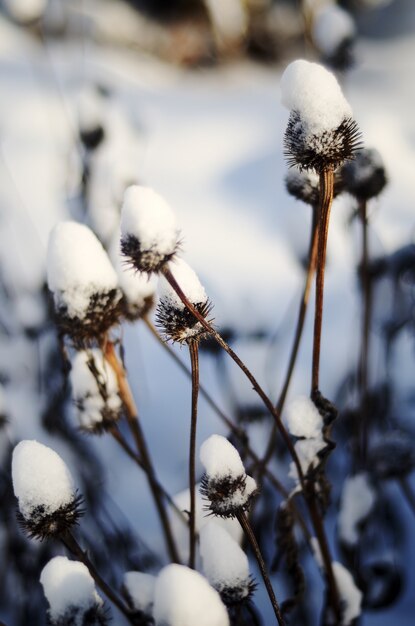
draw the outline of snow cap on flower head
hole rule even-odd
[[[132,185],[125,190],[121,218],[121,251],[131,265],[137,270],[149,273],[158,273],[168,261],[174,257],[179,245],[179,232],[175,216],[172,210],[165,200],[151,188],[137,185]]]
[[[62,331],[70,336],[74,344],[81,346],[101,337],[118,321],[120,313],[120,302],[122,295],[118,287],[118,278],[106,252],[92,231],[85,225],[71,221],[64,221],[57,224],[49,236],[47,259],[48,286],[53,293],[57,320]]]
[[[291,63],[284,72],[281,79],[282,103],[291,111],[284,139],[286,154],[290,165],[297,165],[302,169],[311,169],[320,172],[328,168],[335,169],[346,160],[352,158],[360,145],[360,133],[357,125],[352,116],[352,110],[345,98],[334,75],[321,65],[303,60],[298,60]]]
[[[312,30],[312,38],[314,43],[321,54],[324,62],[335,69],[344,70],[351,66],[353,62],[353,46],[356,35],[356,26],[352,15],[347,11],[336,4],[329,4],[318,9],[313,17]]]
[[[201,324],[186,307],[166,279],[162,276],[159,283],[159,303],[157,309],[157,322],[167,339],[181,343],[200,340],[207,332]],[[169,269],[187,298],[199,313],[205,318],[209,315],[212,306],[201,283],[192,269],[183,259],[179,258],[169,264]]]
[[[200,459],[206,471],[201,482],[201,493],[209,502],[207,508],[215,515],[223,517],[235,517],[237,513],[248,509],[252,498],[257,494],[257,486],[255,480],[246,474],[244,466],[237,450],[225,437],[218,435],[211,435],[202,445],[200,449]]]
[[[149,618],[151,618],[153,614],[154,597],[156,577],[152,575],[136,571],[129,571],[124,574],[123,583],[123,591],[129,603],[134,610],[139,611]]]
[[[104,126],[104,112],[103,99],[97,88],[89,88],[82,91],[79,95],[77,105],[78,113],[79,135],[82,142],[86,150],[92,151],[97,149],[104,139],[105,135]]]
[[[48,614],[49,622],[52,626],[83,626],[87,624],[98,626],[105,626],[108,622],[106,615],[103,601],[96,591],[94,581],[85,565],[77,561],[72,561],[64,556],[56,556],[47,563],[41,572],[40,581],[43,587],[46,598],[49,604]]]
[[[93,349],[86,351],[80,351],[76,353],[72,361],[72,368],[70,372],[70,379],[72,387],[72,396],[77,412],[80,428],[86,432],[95,433],[101,433],[118,420],[122,412],[122,403],[119,393],[119,389],[115,373],[111,367],[105,360],[100,349]]]
[[[23,440],[14,448],[12,460],[12,477],[14,492],[18,500],[19,511],[18,516],[19,522],[29,537],[43,539],[50,536],[57,536],[75,525],[82,514],[80,507],[81,498],[77,495],[72,476],[67,466],[58,454],[50,448],[34,440]]]
[[[217,591],[213,589],[201,574],[183,565],[172,564],[167,566],[160,572],[155,585],[154,612],[155,623],[160,626],[229,626],[229,620],[228,613]]]
[[[354,160],[344,164],[341,170],[341,175],[345,189],[359,200],[368,200],[379,195],[387,183],[387,177],[383,160],[379,152],[375,149],[361,149]]]
[[[236,605],[248,600],[252,596],[255,586],[250,575],[248,558],[237,542],[226,530],[215,521],[210,521],[200,529],[200,549],[203,572],[210,583],[220,594],[223,601],[227,606]]]

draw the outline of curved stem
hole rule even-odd
[[[111,366],[116,374],[120,396],[125,406],[128,423],[136,443],[137,449],[140,454],[147,478],[159,516],[165,540],[169,555],[172,561],[180,563],[178,553],[163,500],[163,494],[159,485],[138,416],[138,412],[129,386],[126,378],[126,374],[123,366],[119,360],[112,342],[108,341],[105,348],[105,358]]]
[[[334,172],[332,168],[328,168],[320,173],[320,205],[318,235],[317,267],[316,286],[316,291],[313,350],[311,394],[319,390],[319,385],[320,357],[323,311],[324,290],[325,268],[328,232],[331,208],[333,198],[334,182]]]
[[[118,596],[102,578],[89,558],[87,554],[80,546],[75,538],[69,530],[59,538],[70,553],[78,559],[88,568],[89,572],[96,583],[107,597],[126,617],[132,624],[134,623],[130,610]]]
[[[280,626],[285,626],[285,622],[282,615],[270,580],[268,574],[264,560],[248,519],[243,511],[239,511],[236,516],[250,544],[255,556],[273,608],[277,621]]]
[[[192,377],[192,391],[191,414],[190,442],[189,453],[189,481],[190,503],[189,530],[189,567],[195,568],[196,538],[196,472],[195,468],[196,464],[196,440],[197,418],[198,403],[199,383],[199,355],[198,340],[190,341],[188,345],[189,349],[191,363]]]

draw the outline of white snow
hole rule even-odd
[[[2,4],[4,5],[11,16],[18,21],[24,23],[39,19],[42,15],[48,3],[48,0],[3,0]]]
[[[83,563],[76,561],[72,561],[64,556],[56,556],[46,564],[41,573],[40,580],[50,607],[50,618],[54,621],[62,618],[67,610],[75,607],[81,609],[83,613],[92,607],[97,605],[100,606],[104,603],[96,591],[94,581],[87,568]],[[83,615],[81,613],[73,626],[81,626]]]
[[[350,13],[335,4],[330,4],[317,11],[313,18],[312,31],[312,38],[318,49],[324,54],[328,56],[334,54],[342,43],[346,40],[354,37],[356,33],[356,29],[354,21]]]
[[[105,126],[104,122],[105,116],[105,107],[102,97],[97,90],[91,87],[88,87],[81,91],[78,97],[77,104],[78,121],[80,130],[84,132],[91,132],[101,126]]]
[[[224,437],[220,435],[213,434],[206,440],[202,444],[200,450],[200,459],[205,469],[207,476],[211,479],[226,477],[238,478],[245,474],[245,469],[240,456],[235,447]]]
[[[70,372],[70,379],[72,387],[72,397],[77,406],[77,414],[81,427],[86,429],[90,429],[102,422],[103,418],[102,410],[106,408],[115,413],[120,412],[122,405],[116,375],[110,366],[104,359],[101,350],[97,349],[93,349],[88,351],[77,351],[72,361],[72,368]],[[105,389],[106,399],[103,398],[99,391],[99,387],[95,378],[88,365],[90,360],[93,360],[100,382]]]
[[[214,521],[209,521],[200,531],[200,550],[202,561],[203,572],[206,577],[212,586],[220,592],[224,589],[234,589],[239,588],[240,597],[246,597],[249,593],[249,564],[247,556],[237,542],[232,538],[228,532]]]
[[[354,619],[360,615],[363,595],[359,588],[357,587],[351,574],[341,563],[333,560],[332,565],[333,571],[342,605],[342,619],[341,626],[349,626]],[[315,559],[320,569],[324,570],[324,565],[319,545],[317,540],[314,536],[311,540],[311,545]]]
[[[169,268],[180,287],[192,304],[204,303],[208,299],[204,288],[200,282],[198,276],[190,266],[182,258],[177,258],[169,264]],[[182,302],[179,297],[164,277],[165,276],[161,276],[158,289],[160,300],[176,309],[182,310],[186,307]]]
[[[130,235],[138,238],[142,250],[155,250],[161,255],[171,254],[175,251],[178,241],[178,232],[176,217],[169,205],[162,197],[151,188],[137,185],[132,185],[125,190],[121,218],[121,230],[123,238]]]
[[[42,506],[46,514],[50,514],[73,501],[75,497],[75,487],[70,471],[59,455],[52,449],[34,440],[23,440],[14,448],[12,460],[12,477],[14,492],[18,500],[20,512],[25,519],[29,519],[36,508]]]
[[[156,577],[152,575],[136,571],[129,571],[124,574],[123,583],[128,595],[132,602],[135,609],[141,611],[146,615],[151,616],[153,611],[155,585],[156,581]]]
[[[296,60],[288,65],[281,78],[280,85],[283,105],[291,111],[297,111],[308,135],[322,134],[326,131],[333,131],[341,124],[344,119],[352,116],[352,109],[344,96],[335,76],[321,65],[303,60]]]
[[[217,591],[213,589],[201,574],[185,566],[173,564],[164,568],[160,573],[157,579],[155,588],[154,617],[156,626],[202,626],[229,626],[229,619],[227,611]]]
[[[171,511],[170,516],[170,520],[182,562],[187,562],[189,557],[189,534],[187,524],[177,516],[175,512]],[[201,485],[196,483],[196,511],[195,520],[196,532],[200,533],[201,529],[211,520],[211,516],[206,509],[208,504],[206,499],[202,497],[199,490]],[[232,538],[236,542],[240,545],[243,535],[243,531],[238,521],[234,518],[227,518],[215,517],[215,523],[223,528]],[[190,510],[190,492],[188,488],[174,495],[174,501],[176,505],[181,511],[185,512]]]
[[[326,444],[322,438],[318,437],[319,438],[311,438],[297,441],[294,446],[300,462],[303,472],[306,473],[311,468],[318,464],[318,458],[317,456],[318,452],[324,448]],[[289,476],[297,481],[298,479],[297,469],[293,461],[290,463]]]
[[[356,544],[359,538],[358,529],[359,525],[370,513],[375,503],[376,499],[375,491],[371,485],[367,472],[362,472],[346,479],[343,488],[338,519],[338,527],[339,535],[342,541],[352,546]]]
[[[299,437],[303,437],[307,439],[320,437],[323,424],[321,416],[311,399],[306,396],[299,396],[288,405],[286,413],[286,422],[290,433],[295,436]]]
[[[65,305],[68,317],[77,317],[81,319],[86,315],[91,298],[95,293],[105,293],[118,287],[118,280],[117,275],[103,247],[92,231],[85,225],[71,221],[64,221],[57,224],[52,231],[49,238],[47,257],[47,273],[49,289],[54,293],[55,305],[60,306]]]

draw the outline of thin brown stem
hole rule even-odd
[[[362,243],[361,270],[362,297],[363,303],[361,349],[358,374],[358,382],[360,395],[361,415],[360,439],[361,459],[364,462],[366,455],[368,443],[368,420],[369,416],[368,407],[369,354],[370,350],[370,332],[372,308],[372,287],[369,272],[369,256],[368,233],[367,206],[367,202],[363,199],[359,204],[359,214],[362,226]]]
[[[247,517],[243,511],[239,511],[236,516],[250,544],[257,562],[270,600],[278,623],[281,626],[285,626],[285,622],[278,603],[268,574],[267,569],[258,544]]]
[[[192,376],[192,390],[191,413],[190,443],[189,452],[189,481],[190,503],[189,528],[189,567],[195,568],[196,544],[196,470],[196,440],[197,418],[198,404],[199,382],[199,353],[198,340],[188,342],[190,356]]]
[[[302,480],[304,477],[300,462],[290,437],[278,414],[277,414],[272,402],[257,381],[251,372],[238,356],[221,336],[201,314],[197,311],[193,305],[188,299],[177,282],[166,264],[162,270],[164,276],[174,290],[190,312],[195,316],[200,323],[212,336],[219,345],[223,348],[242,371],[248,379],[268,410],[275,420],[278,429],[288,449],[297,469],[298,474]]]
[[[112,341],[108,341],[105,348],[105,357],[107,361],[111,366],[116,374],[120,396],[126,409],[127,420],[143,464],[151,492],[157,509],[169,555],[173,562],[180,563],[177,549],[168,517],[163,500],[163,493],[158,482],[154,468],[138,416],[138,412],[126,377],[126,373],[122,364],[118,358]]]
[[[281,416],[285,403],[288,391],[295,366],[302,336],[309,300],[313,276],[314,276],[316,263],[318,234],[317,225],[317,216],[318,208],[314,206],[313,211],[308,257],[308,264],[304,286],[299,308],[295,333],[289,361],[283,385],[275,409],[279,416]],[[274,423],[266,451],[257,472],[257,480],[260,482],[266,467],[272,455],[275,446],[277,433],[276,424]]]
[[[86,552],[81,547],[70,531],[68,531],[60,537],[63,544],[69,552],[85,565],[94,580],[98,586],[112,603],[118,608],[129,621],[130,623],[134,624],[132,613],[124,603],[105,581],[103,579],[89,558]]]
[[[316,297],[314,327],[311,393],[313,394],[319,390],[320,357],[323,313],[324,287],[326,255],[330,215],[333,197],[334,185],[334,172],[332,168],[324,169],[320,174],[320,204],[318,234],[317,268],[316,285]]]

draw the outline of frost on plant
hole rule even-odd
[[[213,589],[201,574],[185,566],[173,564],[166,567],[162,570],[156,580],[154,602],[154,618],[157,626],[229,626],[229,620],[228,613],[217,591]]]
[[[360,134],[349,104],[345,98],[334,75],[320,65],[303,60],[296,60],[287,67],[281,79],[282,103],[291,111],[285,136],[285,151],[290,165],[297,165],[302,169],[313,169],[319,173],[327,168],[335,169],[347,159],[353,158],[359,146]]]
[[[226,438],[218,435],[212,435],[202,445],[200,451],[200,458],[205,470],[204,476],[201,483],[201,493],[208,501],[207,508],[215,515],[223,517],[234,517],[239,513],[248,509],[252,499],[257,493],[257,486],[255,480],[246,474],[244,466],[237,450]]]
[[[112,425],[118,420],[122,412],[122,402],[120,397],[117,379],[114,371],[104,359],[102,352],[98,348],[87,351],[78,351],[73,358],[70,376],[72,388],[72,395],[80,427],[87,432],[93,432],[100,433]]]
[[[203,572],[210,583],[220,594],[225,605],[236,605],[248,600],[253,593],[254,585],[250,575],[248,559],[244,551],[228,532],[215,521],[210,521],[200,530],[200,549]]]
[[[69,335],[75,344],[81,345],[102,337],[110,327],[119,320],[121,293],[118,287],[117,275],[106,253],[101,244],[89,228],[79,223],[69,221],[59,223],[52,231],[49,238],[47,261],[48,285],[53,294],[57,319],[62,332]]]
[[[76,524],[82,512],[80,508],[80,499],[77,495],[73,479],[67,466],[58,454],[48,447],[36,441],[26,440],[19,443],[13,451],[12,466],[12,476],[14,492],[18,500],[19,512],[18,516],[20,524],[29,537],[43,539],[49,536],[57,536],[66,531]]]
[[[137,270],[149,273],[158,273],[168,261],[172,259],[176,252],[179,244],[179,233],[175,216],[172,210],[165,200],[151,188],[134,185],[125,190],[121,219],[121,250],[130,265]]]
[[[208,333],[201,324],[186,307],[166,279],[162,275],[159,285],[159,303],[157,309],[157,321],[166,338],[181,343],[199,340]],[[183,259],[177,259],[169,264],[169,269],[187,298],[198,312],[205,318],[210,314],[212,306],[201,283],[192,268]]]
[[[41,573],[40,580],[49,605],[48,614],[50,625],[55,626],[104,626],[109,623],[105,612],[103,600],[96,591],[94,581],[85,565],[77,561],[71,561],[63,556],[56,556],[47,563]]]

